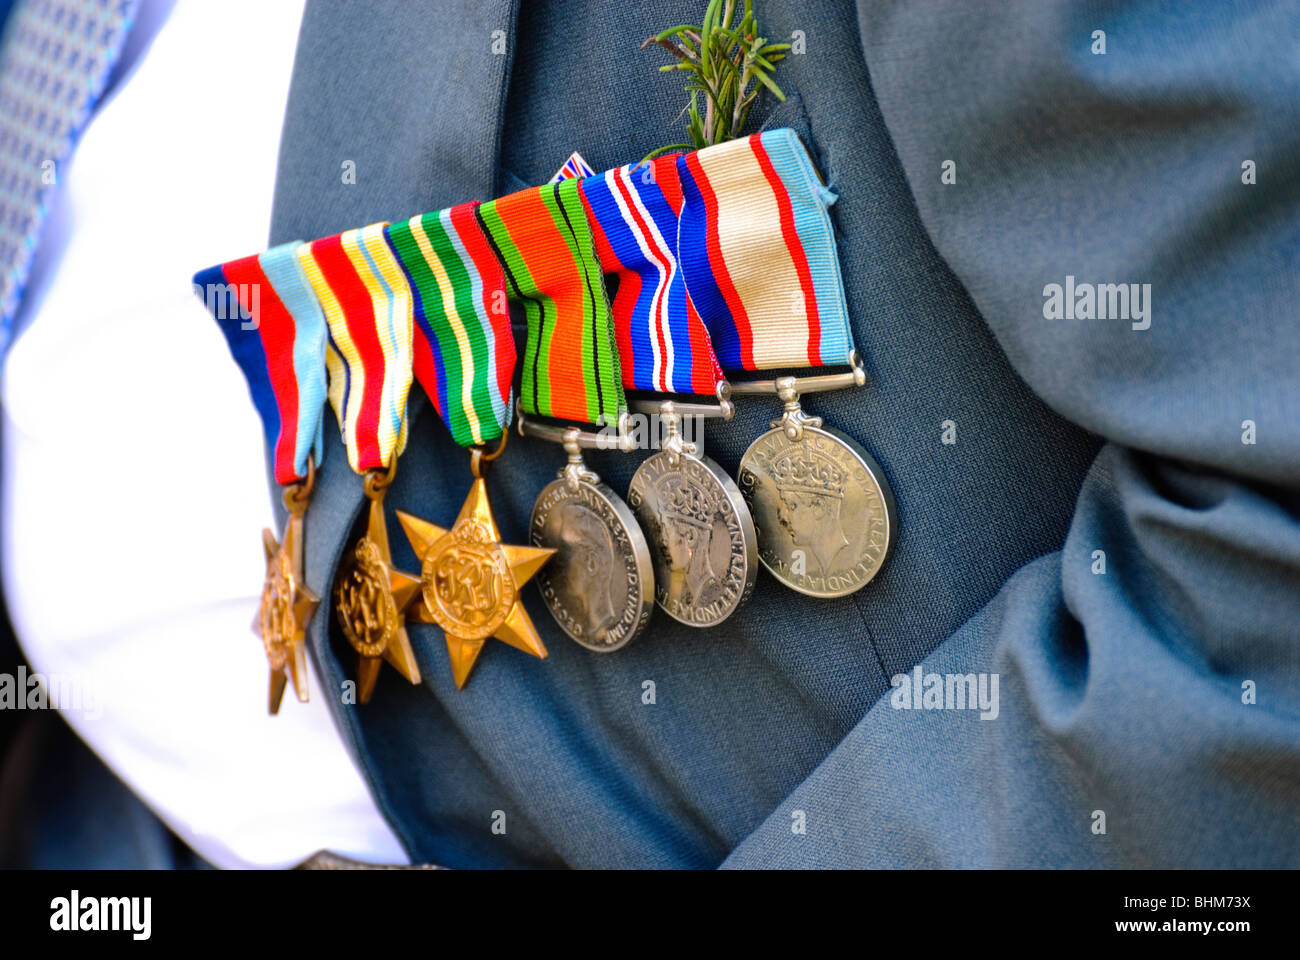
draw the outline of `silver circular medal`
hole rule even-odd
[[[836,429],[804,422],[793,439],[785,427],[774,428],[754,441],[742,458],[738,475],[740,487],[758,528],[760,562],[780,581],[803,594],[824,598],[845,596],[865,586],[880,571],[896,536],[897,521],[893,497],[880,466],[858,443]]]
[[[753,520],[738,487],[711,459],[661,450],[643,462],[634,475],[629,488],[629,503],[650,539],[654,561],[656,601],[673,618],[692,627],[712,627],[722,622],[750,597],[757,574],[757,544]]]
[[[625,646],[644,629],[654,608],[654,574],[647,542],[629,507],[590,470],[562,477],[545,486],[534,505],[530,523],[531,543],[558,551],[535,576],[545,602],[559,626],[579,645],[596,652],[610,652]]]

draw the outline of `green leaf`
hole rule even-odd
[[[711,61],[712,33],[720,0],[710,0],[703,22],[701,32],[701,49],[705,52],[706,56],[702,58],[706,80],[711,76]]]
[[[708,0],[700,26],[685,24],[672,27],[647,40],[641,47],[656,44],[668,50],[677,62],[658,67],[659,71],[687,70],[684,86],[690,100],[679,117],[686,114],[688,136],[696,148],[738,137],[762,89],[770,90],[781,102],[787,98],[771,76],[792,46],[788,43],[769,43],[760,33],[751,0]]]
[[[786,97],[777,85],[764,72],[755,72],[754,76],[762,83],[782,102],[786,102]]]

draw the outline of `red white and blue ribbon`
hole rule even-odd
[[[683,198],[676,249],[691,300],[711,334],[713,347],[725,371],[848,365],[853,347],[833,229],[827,208],[836,196],[821,183],[810,157],[794,132],[780,128],[681,155],[677,160]]]
[[[261,254],[227,262],[199,272],[194,278],[195,290],[218,322],[233,356],[245,376],[273,455],[276,482],[286,486],[306,478],[309,457],[319,463],[323,447],[322,426],[326,388],[326,322],[312,290],[295,257],[300,241],[280,245]]]
[[[676,154],[662,156],[643,164],[623,166],[580,181],[580,188],[603,272],[618,275],[617,291],[611,303],[624,386],[634,389],[681,394],[714,394],[723,377],[706,329],[687,294],[686,282],[676,256],[678,220],[683,204]]]
[[[329,373],[328,396],[338,418],[350,465],[357,473],[387,468],[404,447],[406,436],[405,408],[412,380],[413,313],[411,291],[384,235],[385,223],[377,223],[302,245],[298,250],[299,261],[320,303],[329,329],[329,346],[326,357]]]

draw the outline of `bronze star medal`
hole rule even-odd
[[[309,698],[306,660],[305,631],[320,601],[305,585],[303,574],[303,519],[310,493],[310,474],[307,483],[294,485],[286,490],[285,501],[290,513],[281,542],[277,542],[273,530],[264,529],[263,538],[267,567],[259,613],[253,625],[254,632],[261,636],[270,667],[269,714],[278,714],[289,676],[299,701],[306,702]]]
[[[392,561],[382,503],[384,492],[392,476],[391,468],[388,474],[373,471],[366,477],[366,493],[371,502],[367,532],[357,543],[341,569],[335,591],[336,611],[344,635],[358,654],[357,682],[359,703],[366,704],[371,699],[383,659],[387,661],[414,685],[421,682],[420,672],[405,627],[405,610],[420,589],[421,580],[394,568]]]
[[[421,564],[421,601],[412,612],[417,620],[436,623],[444,630],[456,688],[462,690],[488,638],[495,637],[535,657],[545,658],[548,654],[524,606],[520,602],[519,590],[546,562],[556,550],[503,544],[490,508],[485,481],[481,475],[475,456],[475,482],[451,529],[446,529],[397,510],[397,516]]]

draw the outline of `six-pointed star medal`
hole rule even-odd
[[[503,545],[491,511],[484,479],[477,477],[453,526],[449,530],[397,510],[397,516],[422,564],[421,579],[423,602],[416,605],[412,616],[425,622],[435,622],[444,630],[456,688],[463,688],[487,639],[493,636],[536,657],[545,658],[548,654],[519,596],[519,589],[556,553],[554,549]]]
[[[303,576],[302,539],[302,519],[300,515],[291,515],[285,529],[283,543],[278,543],[272,530],[264,528],[263,537],[267,566],[259,613],[253,625],[254,630],[262,639],[270,667],[269,714],[278,714],[288,677],[291,676],[296,696],[301,703],[309,700],[305,645],[305,630],[319,603],[319,599],[305,585]]]
[[[372,499],[367,532],[357,543],[348,562],[340,573],[335,592],[338,619],[346,637],[358,654],[357,680],[359,702],[368,703],[374,690],[383,659],[387,660],[412,684],[421,683],[421,676],[405,627],[405,610],[420,589],[421,581],[393,567],[381,499]]]

